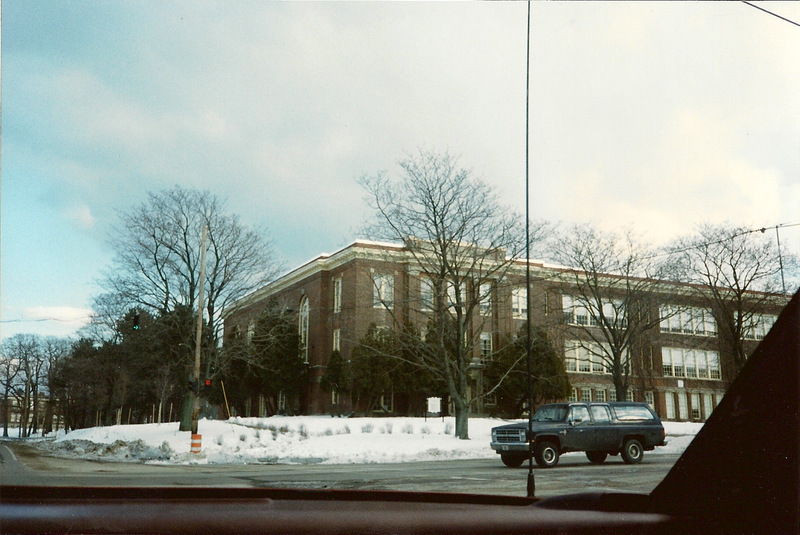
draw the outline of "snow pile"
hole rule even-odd
[[[438,460],[495,458],[496,454],[489,446],[491,428],[508,422],[500,419],[472,418],[469,422],[470,441],[454,438],[454,418],[337,418],[325,416],[302,416],[298,417],[234,418],[227,421],[203,420],[199,422],[199,432],[202,436],[202,451],[198,454],[190,453],[191,433],[178,431],[178,423],[114,426],[77,430],[39,445],[58,455],[112,461],[128,461],[173,464],[317,464],[393,463]],[[668,444],[652,453],[682,453],[703,424],[664,422]]]

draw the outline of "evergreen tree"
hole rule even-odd
[[[498,410],[502,415],[510,417],[520,417],[523,413],[527,399],[528,380],[527,375],[527,358],[526,351],[527,329],[524,324],[515,339],[509,342],[497,352],[487,366],[485,373],[489,384],[500,384],[492,393],[496,396]],[[533,397],[534,405],[538,405],[546,401],[565,399],[569,394],[571,388],[562,360],[550,341],[545,330],[540,327],[532,327],[531,362]]]

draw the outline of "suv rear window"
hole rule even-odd
[[[613,408],[619,420],[650,420],[654,419],[653,415],[647,408],[640,406],[619,406]]]

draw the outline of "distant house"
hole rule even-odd
[[[298,406],[303,413],[316,414],[353,410],[353,401],[340,392],[322,390],[320,382],[333,350],[348,360],[356,343],[365,335],[370,324],[392,326],[394,317],[422,327],[430,310],[427,282],[404,245],[356,241],[332,254],[323,254],[238,301],[224,316],[225,339],[252,331],[255,321],[269,300],[276,300],[296,317],[304,358],[311,372],[310,387]],[[649,403],[662,418],[670,420],[705,421],[736,375],[735,367],[717,330],[714,311],[705,308],[688,286],[652,281],[657,298],[637,313],[658,318],[651,329],[631,346],[628,399]],[[472,388],[478,391],[485,387],[482,382],[482,363],[503,341],[513,337],[524,323],[529,305],[533,324],[545,327],[563,358],[572,388],[570,399],[585,401],[614,401],[617,394],[608,368],[591,353],[593,317],[564,273],[569,269],[531,262],[531,303],[527,302],[525,288],[525,260],[515,262],[485,293],[477,313],[480,317],[473,358]],[[767,306],[748,333],[753,349],[774,322],[782,306],[782,296],[775,296],[774,305]],[[402,413],[422,404],[397,403],[389,390],[379,406],[388,413]],[[476,414],[493,414],[491,396],[486,397],[473,409]],[[608,300],[615,298],[611,290]]]

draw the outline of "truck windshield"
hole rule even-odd
[[[563,421],[567,414],[567,407],[559,405],[551,405],[542,407],[533,415],[533,421]]]

